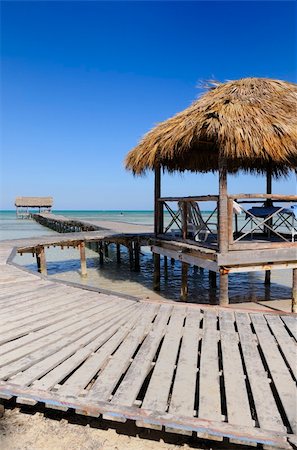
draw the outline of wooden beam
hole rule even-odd
[[[200,201],[218,201],[219,196],[217,195],[207,195],[203,196],[199,196],[179,197],[161,197],[158,199],[167,202],[176,202],[181,201],[185,202]]]
[[[229,304],[228,284],[228,272],[221,270],[220,273],[220,285],[219,298],[219,302],[220,306],[224,306]]]
[[[182,231],[183,239],[187,239],[187,231],[188,213],[188,206],[186,202],[183,202],[182,205]]]
[[[183,301],[187,301],[188,293],[188,264],[184,262],[182,262],[182,266],[181,289],[180,299]]]
[[[121,260],[120,245],[118,242],[116,245],[116,252],[117,264],[120,264]]]
[[[84,277],[88,276],[87,275],[86,255],[85,252],[85,242],[80,242],[79,245],[80,254],[81,268],[81,275]]]
[[[227,197],[234,199],[258,199],[256,198],[263,199],[269,199],[276,200],[281,201],[279,200],[288,201],[297,201],[297,195],[274,194],[260,194],[256,193],[252,194],[246,194],[240,193],[238,194],[231,194]]]
[[[268,194],[268,195],[272,193],[272,174],[271,165],[269,165],[267,170],[266,177],[266,194]],[[269,270],[265,272],[265,280],[264,282],[266,286],[270,285],[271,281],[271,273]],[[271,230],[269,228],[265,227],[265,231],[268,236],[270,237],[270,232]],[[272,217],[268,222],[267,220],[267,224],[271,229],[272,225]],[[273,200],[269,199],[267,201],[270,207],[271,205],[272,207],[272,201]]]
[[[219,157],[219,192],[218,225],[219,225],[218,230],[218,236],[220,253],[228,251],[228,208],[227,201],[228,203],[227,190],[227,165],[226,161],[223,157]]]
[[[154,181],[154,231],[156,235],[162,232],[161,227],[161,221],[160,212],[159,201],[158,201],[161,196],[161,169],[159,164],[157,167],[156,165],[154,172],[155,176]]]
[[[41,247],[37,247],[36,252],[36,256],[37,262],[38,272],[44,275],[47,275],[47,271],[45,254],[45,250],[43,246],[39,246]]]
[[[215,288],[217,287],[216,276],[216,272],[213,271],[209,271],[209,285],[211,288]]]
[[[292,272],[293,272],[292,293],[292,308],[291,308],[293,313],[297,313],[297,268],[294,268]]]
[[[204,258],[199,258],[198,256],[192,255],[188,253],[183,253],[177,250],[156,246],[152,246],[152,251],[157,254],[166,256],[171,258],[171,264],[174,265],[174,261],[177,260],[193,265],[198,265],[196,266],[202,267],[209,270],[215,271],[219,270],[216,262],[212,260]]]
[[[156,291],[160,291],[160,255],[156,253],[153,253],[154,261],[154,265],[153,284],[153,289]]]

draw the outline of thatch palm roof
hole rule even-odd
[[[51,197],[17,197],[15,201],[15,206],[20,207],[52,207],[53,203],[53,198]]]
[[[145,135],[138,145],[128,153],[125,163],[127,168],[131,170],[136,174],[140,174],[149,169],[153,169],[159,164],[169,171],[182,171],[187,170],[200,172],[217,171],[219,158],[226,158],[229,172],[235,172],[240,169],[247,171],[264,172],[269,168],[275,174],[285,174],[291,169],[296,169],[297,165],[297,84],[282,81],[262,78],[247,78],[221,84],[217,83],[189,107],[171,118],[159,124]]]

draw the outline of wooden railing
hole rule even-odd
[[[294,212],[290,207],[292,203],[297,204],[297,195],[263,194],[233,194],[228,196],[228,238],[229,250],[240,250],[256,248],[258,249],[263,248],[281,247],[294,245],[297,234],[297,221]],[[244,215],[244,221],[239,221],[242,214]],[[251,209],[258,205],[258,211]]]
[[[217,227],[218,195],[207,195],[205,196],[175,197],[163,197],[158,199],[159,211],[157,215],[159,221],[157,229],[159,234],[166,234],[170,235],[174,238],[181,238],[185,240],[190,239],[198,242],[203,245],[208,246],[210,243],[212,247],[217,245]],[[198,202],[215,202],[215,206],[211,211],[207,212],[199,208]],[[164,226],[164,214],[167,210],[169,217],[169,222]],[[204,242],[208,239],[208,243]]]
[[[240,194],[228,195],[228,209],[228,250],[237,250],[282,247],[297,245],[297,221],[293,211],[290,207],[292,203],[297,204],[297,195],[261,194]],[[218,248],[219,240],[219,216],[218,211],[219,195],[206,195],[204,196],[174,197],[162,197],[158,199],[157,224],[157,234],[163,234],[178,240],[191,240],[204,247]],[[255,215],[250,209],[255,206],[264,207],[274,207],[269,214],[263,216]],[[207,213],[201,203],[214,202],[215,206]]]

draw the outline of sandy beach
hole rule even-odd
[[[12,410],[6,410],[5,416],[0,421],[0,448],[4,450],[101,450],[174,450],[178,449],[185,450],[193,447],[185,442],[182,442],[178,436],[171,438],[173,443],[167,443],[161,438],[155,441],[156,435],[152,432],[146,431],[142,434],[138,435],[133,435],[135,429],[131,431],[129,427],[121,427],[121,430],[111,429],[100,429],[100,422],[95,420],[88,421],[86,420],[72,417],[73,423],[60,416],[55,413],[49,414],[46,416],[39,412],[33,414],[23,413],[17,408]],[[194,447],[199,450],[209,450],[214,447],[202,444]],[[122,433],[131,433],[130,436]],[[219,450],[219,446],[215,447]]]

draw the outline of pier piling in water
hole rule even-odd
[[[84,277],[88,276],[87,275],[86,255],[85,250],[85,242],[81,242],[79,245],[80,252],[81,270],[81,275]]]

